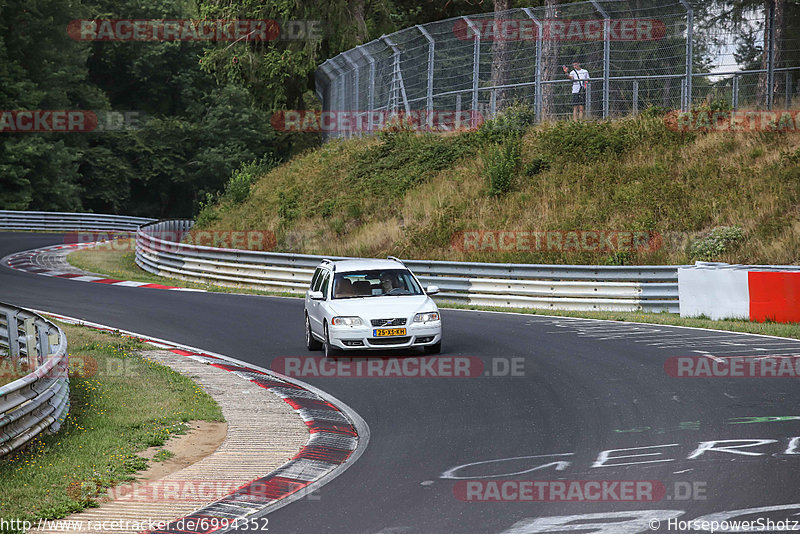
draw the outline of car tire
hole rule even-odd
[[[322,349],[324,357],[327,358],[333,357],[337,354],[338,350],[330,344],[329,335],[327,324],[324,324],[324,341],[322,344]]]
[[[441,351],[441,341],[438,342],[432,345],[426,346],[424,350],[426,354],[439,354]]]
[[[306,314],[305,323],[305,327],[306,343],[308,351],[317,351],[322,347],[322,343],[315,338],[312,334],[310,324],[310,320]]]

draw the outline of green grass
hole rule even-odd
[[[575,264],[682,264],[710,257],[716,261],[757,264],[790,264],[800,258],[800,134],[738,132],[674,133],[656,112],[638,117],[604,121],[564,121],[514,129],[488,121],[479,131],[435,135],[396,130],[373,138],[333,141],[258,176],[245,195],[221,198],[217,204],[205,206],[197,218],[197,229],[272,231],[277,238],[276,251],[331,255],[502,262]],[[664,236],[660,246],[643,251],[601,253],[566,251],[463,251],[452,245],[453,236],[464,230],[530,231],[563,230],[649,231]],[[691,247],[720,227],[741,227],[741,238],[720,247]]]
[[[133,474],[147,466],[147,461],[135,454],[150,447],[163,445],[171,435],[184,432],[186,422],[194,420],[223,421],[220,407],[191,380],[166,367],[141,357],[136,352],[145,346],[133,339],[80,327],[61,324],[68,338],[70,357],[70,413],[58,434],[37,438],[26,449],[0,459],[0,515],[5,519],[34,520],[40,518],[59,518],[97,504],[94,498],[102,489],[133,478]]]

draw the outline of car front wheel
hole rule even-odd
[[[310,321],[306,315],[305,326],[306,343],[308,351],[315,351],[320,349],[322,345],[313,335],[311,330]]]
[[[324,326],[324,341],[322,345],[323,354],[325,358],[333,357],[337,353],[337,349],[336,349],[331,345],[329,336],[328,327],[326,323]]]

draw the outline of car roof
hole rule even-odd
[[[397,261],[384,259],[354,259],[352,260],[345,260],[333,261],[327,264],[336,272],[347,272],[384,269],[407,269],[403,264]]]

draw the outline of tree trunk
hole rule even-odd
[[[491,82],[494,87],[504,85],[508,83],[508,56],[509,42],[503,38],[501,30],[508,19],[508,14],[498,12],[504,12],[510,9],[511,0],[494,0],[494,4],[495,18],[494,37],[492,45],[492,59]],[[506,102],[506,89],[497,89],[495,92],[496,111],[498,112],[502,110]]]
[[[355,31],[354,38],[359,45],[364,43],[367,37],[367,29],[365,19],[365,9],[364,0],[348,0],[349,10],[350,10],[355,27]]]
[[[542,64],[541,76],[543,82],[556,79],[562,77],[563,75],[559,68],[559,55],[560,47],[558,41],[547,34],[546,29],[542,44]],[[542,85],[542,118],[546,119],[552,116],[554,112],[554,97],[556,84],[547,83]],[[561,0],[545,0],[545,28],[548,22],[558,17],[558,7]]]
[[[785,26],[786,0],[765,0],[764,3],[764,43],[761,64],[761,69],[768,69],[769,61],[770,20],[769,22],[770,5],[772,1],[775,1],[774,32],[774,40],[773,65],[776,69],[780,63],[782,52],[782,43],[784,35]],[[756,99],[757,106],[761,108],[766,108],[768,103],[768,95],[771,90],[773,97],[781,86],[781,76],[774,75],[774,82],[772,87],[768,87],[768,82],[769,78],[768,73],[764,72],[759,74]]]

